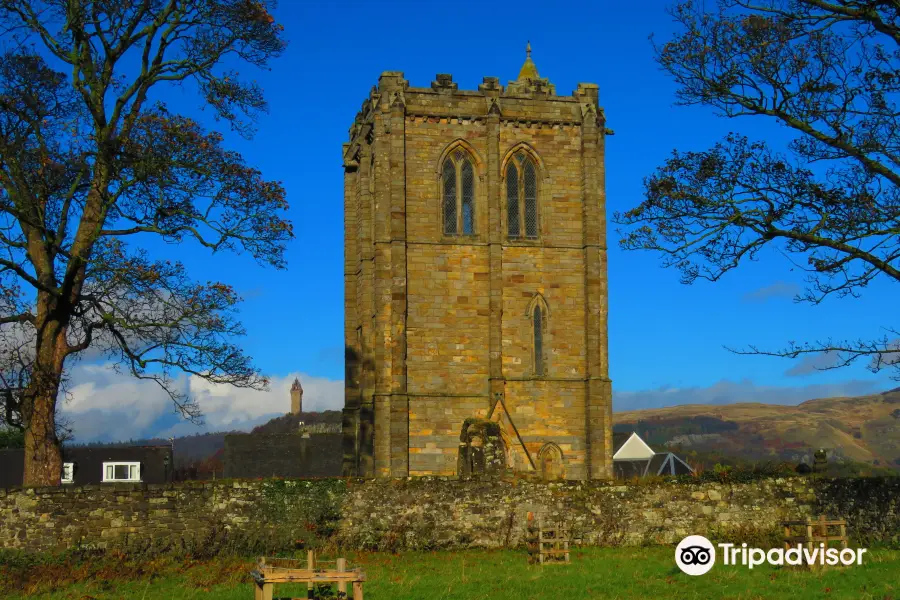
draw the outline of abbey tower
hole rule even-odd
[[[429,88],[410,87],[400,72],[384,72],[356,117],[343,150],[345,177],[345,336],[347,363],[344,422],[344,474],[354,476],[455,475],[490,467],[490,457],[498,456],[503,468],[569,479],[611,477],[611,384],[608,374],[605,186],[604,161],[605,120],[595,84],[579,84],[571,96],[557,96],[554,85],[540,76],[529,54],[518,78],[503,88],[497,78],[486,77],[476,90],[460,90],[449,75],[439,74]]]

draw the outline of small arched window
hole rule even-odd
[[[475,231],[475,210],[474,206],[475,188],[475,177],[471,157],[462,149],[455,151],[445,159],[442,168],[442,179],[443,231],[445,235],[473,235]]]
[[[524,237],[528,239],[537,239],[539,235],[539,222],[537,192],[538,183],[537,178],[537,168],[532,158],[525,153],[520,151],[514,155],[514,159],[508,163],[506,171],[507,225],[509,238],[520,238],[524,232]]]
[[[527,314],[532,337],[532,355],[533,375],[538,377],[546,375],[547,370],[545,349],[549,310],[541,294],[537,293],[533,298],[529,305]]]
[[[543,345],[543,325],[544,318],[543,311],[539,303],[533,308],[533,327],[534,371],[534,375],[544,375]]]

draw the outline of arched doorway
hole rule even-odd
[[[555,443],[547,443],[541,449],[538,455],[538,461],[541,472],[542,479],[545,481],[553,481],[565,479],[565,474],[562,451]]]

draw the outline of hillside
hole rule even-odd
[[[726,405],[689,405],[614,413],[614,431],[636,431],[657,450],[672,449],[690,458],[694,457],[713,464],[719,460],[811,462],[814,450],[825,448],[834,460],[900,469],[900,388],[883,393],[859,397],[816,399],[792,406],[757,403],[742,403]],[[223,450],[226,432],[216,432],[175,438],[175,460],[178,467],[199,463]],[[286,414],[254,428],[252,433],[288,433],[297,430],[301,421],[307,426],[322,424],[340,425],[341,411],[326,411],[321,413]],[[109,444],[88,444],[93,445],[158,445],[170,443],[162,439],[145,439]]]
[[[198,463],[211,458],[224,449],[224,437],[231,433],[246,433],[241,431],[200,433],[188,436],[176,437],[174,441],[175,453],[175,466],[179,468]],[[251,433],[263,434],[274,433],[289,433],[297,430],[301,421],[306,425],[329,424],[341,424],[342,411],[325,411],[323,412],[304,412],[297,415],[288,414],[274,418],[267,422],[254,428]],[[73,446],[104,447],[140,445],[168,445],[170,441],[162,438],[150,438],[107,443],[72,444]]]
[[[682,452],[709,455],[735,456],[745,460],[811,461],[815,449],[825,448],[835,460],[870,464],[874,466],[900,468],[900,387],[883,393],[859,397],[816,399],[792,406],[751,403],[724,405],[684,405],[666,408],[629,411],[614,414],[614,431],[636,431],[652,446],[675,448]]]
[[[290,433],[296,432],[302,423],[306,426],[324,425],[328,424],[338,426],[342,423],[342,411],[333,411],[313,412],[302,412],[296,415],[289,413],[282,416],[274,418],[267,422],[254,428],[251,433],[262,434]]]
[[[203,460],[213,455],[224,447],[224,438],[229,432],[211,432],[209,433],[195,434],[187,436],[176,437],[174,441],[175,455],[175,466],[180,468]],[[83,444],[69,444],[74,447],[110,447],[133,446],[151,446],[170,445],[170,441],[163,438],[144,438],[126,440],[115,442],[91,442]]]

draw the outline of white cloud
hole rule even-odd
[[[792,377],[810,375],[835,366],[840,362],[840,355],[836,352],[829,351],[825,352],[804,355],[789,369],[784,374]]]
[[[339,410],[343,405],[343,381],[292,373],[271,378],[270,391],[263,392],[211,384],[197,377],[182,380],[205,414],[202,427],[187,422],[175,414],[172,402],[156,383],[117,373],[108,365],[80,363],[71,370],[70,399],[63,404],[61,412],[72,421],[77,441],[112,441],[200,433],[208,431],[248,430],[290,410],[290,388],[294,378],[299,376],[304,389],[303,406],[306,411]],[[746,380],[735,382],[723,380],[709,386],[677,387],[669,386],[637,391],[614,391],[614,411],[619,411],[689,404],[719,405],[740,402],[757,402],[779,404],[795,404],[815,398],[865,395],[881,391],[884,385],[878,380],[852,380],[843,382],[800,386],[761,386]]]
[[[190,395],[195,398],[204,413],[206,421],[227,428],[239,423],[250,421],[266,415],[287,413],[290,409],[290,390],[294,377],[299,377],[304,390],[303,399],[303,411],[337,410],[343,407],[344,386],[343,382],[296,373],[292,373],[282,377],[273,377],[270,382],[269,392],[262,392],[223,385],[212,384],[198,377],[192,377],[190,383]]]
[[[203,426],[189,423],[176,414],[171,400],[155,382],[136,379],[126,374],[117,373],[107,364],[81,364],[74,365],[70,373],[69,396],[60,409],[71,421],[77,441],[107,440],[112,441],[136,438],[191,434],[206,431],[245,430],[290,411],[290,387],[295,377],[299,377],[304,388],[303,407],[305,411],[337,410],[343,406],[343,381],[294,373],[271,378],[268,393],[224,385],[214,385],[194,376],[180,380],[203,411]]]
[[[110,365],[80,364],[71,369],[67,397],[61,408],[62,413],[71,420],[78,441],[101,439],[113,440],[137,437],[167,412],[172,412],[172,403],[168,396],[156,383],[117,373]]]
[[[785,298],[795,298],[802,290],[796,283],[781,281],[777,281],[771,284],[744,294],[743,299],[746,302],[765,302],[770,299]]]

